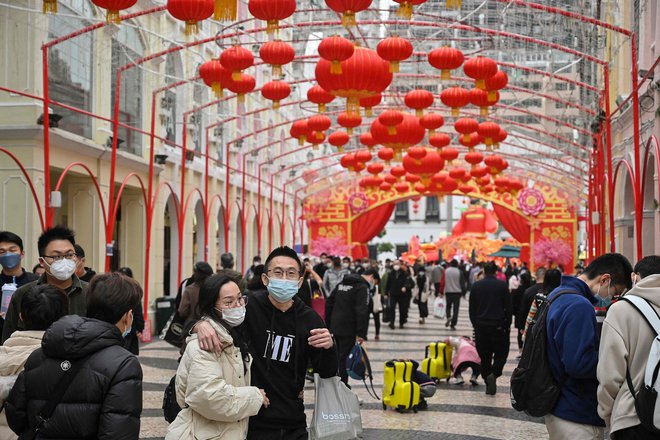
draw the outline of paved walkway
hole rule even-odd
[[[537,440],[549,438],[542,419],[534,419],[512,409],[510,405],[508,383],[510,375],[516,364],[517,346],[514,329],[511,333],[511,350],[504,374],[498,381],[498,393],[494,396],[486,395],[482,378],[479,386],[473,387],[467,381],[463,386],[450,385],[443,381],[439,386],[435,396],[428,400],[428,410],[415,413],[400,414],[392,410],[383,411],[381,403],[369,396],[363,384],[352,382],[353,389],[364,402],[361,412],[365,439],[380,440],[434,439],[459,440],[495,439],[508,440]],[[467,301],[462,301],[460,316],[456,332],[444,327],[444,320],[428,317],[425,324],[418,324],[418,308],[413,304],[407,328],[391,330],[387,325],[381,326],[380,341],[373,341],[374,329],[372,319],[369,329],[370,340],[366,343],[375,376],[374,385],[380,396],[382,391],[382,377],[384,363],[391,358],[410,358],[421,361],[427,343],[455,335],[472,335],[472,329],[467,314]],[[158,340],[141,347],[140,359],[144,373],[144,407],[142,415],[141,438],[162,439],[168,427],[162,416],[161,404],[164,388],[176,371],[178,351],[166,343]],[[308,383],[304,392],[309,423],[313,409],[314,395],[313,385]]]

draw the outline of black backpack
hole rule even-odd
[[[169,423],[172,423],[176,418],[181,409],[176,400],[176,394],[175,385],[176,375],[171,378],[171,379],[164,392],[162,407],[165,420]]]
[[[550,305],[564,293],[574,293],[570,291],[563,291],[557,293],[552,299],[543,305],[541,309],[537,311],[537,318],[535,324],[527,334],[521,357],[517,368],[515,368],[511,376],[510,393],[511,405],[518,411],[523,411],[534,417],[541,417],[551,412],[559,397],[563,380],[558,384],[552,375],[547,352],[547,341],[546,318]]]

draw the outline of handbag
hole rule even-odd
[[[311,301],[311,308],[325,321],[325,305],[326,301],[325,298],[321,292],[314,292]]]
[[[315,390],[315,406],[309,430],[310,440],[349,440],[362,438],[362,426],[359,401],[356,395],[336,376],[325,379],[321,378],[318,374],[314,374]]]
[[[445,297],[443,296],[437,296],[434,301],[434,308],[433,315],[437,318],[445,318],[446,310],[446,306]]]
[[[176,309],[166,324],[161,333],[160,338],[161,339],[178,348],[181,348],[184,342],[183,331],[185,320],[179,313]]]
[[[162,405],[163,413],[165,419],[168,423],[172,423],[176,418],[181,409],[176,399],[176,391],[175,387],[176,375],[171,378],[169,383],[165,389],[163,399]]]
[[[373,313],[378,313],[382,312],[383,308],[382,299],[381,294],[377,292],[373,295],[372,299],[373,307]]]

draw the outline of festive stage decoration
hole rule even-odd
[[[545,200],[543,194],[538,189],[532,188],[525,188],[520,193],[517,199],[518,204],[522,212],[527,215],[535,217],[539,215],[545,208]]]

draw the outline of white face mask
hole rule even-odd
[[[235,327],[243,323],[245,317],[246,311],[245,305],[229,309],[220,309],[216,308],[217,311],[221,313],[223,319],[230,327]]]
[[[64,281],[72,277],[76,269],[76,263],[74,260],[66,259],[61,259],[63,260],[56,261],[50,265],[49,264],[50,273],[53,277],[61,281]]]
[[[398,270],[401,268],[399,265],[394,265],[393,268],[393,270],[397,271]]]

